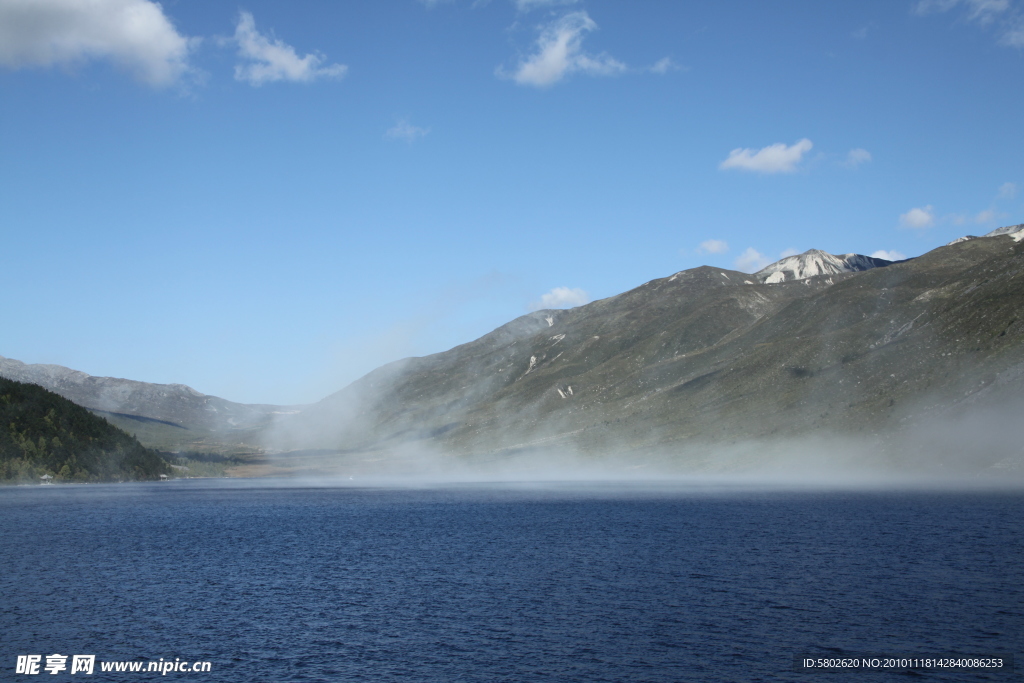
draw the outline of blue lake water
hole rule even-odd
[[[843,680],[1020,680],[1024,661],[1024,496],[1017,494],[700,492],[591,487],[386,489],[269,487],[264,484],[197,480],[170,483],[2,488],[0,492],[0,681],[396,681],[594,681]],[[803,655],[1017,653],[1017,673],[794,672],[793,657]],[[17,654],[95,654],[98,661],[177,659],[212,662],[209,673],[118,673],[17,675]]]

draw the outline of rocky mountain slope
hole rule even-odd
[[[855,254],[834,255],[813,248],[802,254],[786,257],[768,266],[753,275],[760,283],[773,284],[797,280],[802,280],[821,275],[834,275],[844,273],[865,271],[874,268],[890,265],[892,261]]]
[[[850,448],[848,458],[875,459],[880,467],[1015,468],[1024,465],[1023,434],[1011,416],[1024,396],[1024,245],[1007,234],[945,246],[915,259],[892,264],[867,262],[869,270],[813,275],[785,265],[774,271],[800,273],[805,279],[770,282],[735,271],[701,267],[647,283],[629,292],[570,310],[538,312],[524,316],[479,339],[446,352],[387,365],[298,414],[278,420],[268,442],[280,449],[332,449],[349,467],[418,452],[502,460],[529,451],[552,453],[661,453],[683,460],[690,469],[743,468],[761,457],[759,449],[785,450],[785,444],[818,439],[810,450],[832,455],[852,444],[872,442],[870,448]],[[709,460],[709,449],[740,443],[748,447],[724,460]]]

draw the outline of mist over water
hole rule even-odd
[[[857,437],[823,434],[783,440],[685,444],[659,450],[604,452],[583,452],[568,443],[561,447],[508,449],[482,454],[448,454],[427,441],[386,445],[371,451],[308,450],[279,453],[271,456],[277,476],[293,477],[300,484],[349,486],[372,482],[398,486],[455,483],[596,483],[634,488],[645,485],[673,487],[732,485],[768,488],[879,489],[907,488],[980,489],[1024,488],[1024,441],[1016,441],[1012,429],[1003,428],[1012,418],[1007,414],[967,417],[958,421],[914,427],[884,436]]]
[[[970,386],[952,401],[947,393],[926,395],[901,402],[882,423],[841,429],[806,427],[807,415],[821,413],[816,403],[759,424],[748,425],[747,433],[718,430],[715,437],[680,438],[665,427],[651,427],[644,436],[649,446],[639,447],[626,434],[607,429],[596,438],[569,417],[536,415],[530,430],[524,430],[522,414],[480,430],[473,445],[455,447],[445,440],[449,428],[427,430],[417,415],[394,417],[384,428],[373,421],[375,408],[394,377],[407,367],[405,361],[379,370],[301,415],[281,417],[266,436],[274,475],[346,485],[347,481],[444,482],[658,482],[731,481],[776,487],[905,488],[1011,488],[1024,486],[1024,406],[1017,390],[1014,371]],[[465,417],[454,409],[451,425]],[[469,389],[472,397],[486,390],[478,387]]]

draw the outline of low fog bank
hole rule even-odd
[[[616,486],[627,489],[659,488],[880,489],[1024,489],[1024,452],[1020,442],[1008,445],[1000,438],[969,440],[952,425],[946,430],[937,429],[926,435],[914,432],[867,439],[836,435],[820,435],[774,441],[684,445],[651,451],[581,452],[567,446],[464,455],[445,454],[424,443],[410,443],[370,452],[300,451],[276,455],[272,473],[301,486],[417,487],[487,485],[526,487]]]
[[[324,434],[333,432],[333,443],[346,444],[348,448],[286,448],[270,457],[265,467],[237,472],[242,476],[277,476],[300,485],[329,486],[546,485],[697,486],[701,487],[852,488],[1024,489],[1024,403],[1015,386],[1008,391],[962,397],[959,403],[918,401],[889,416],[883,429],[823,430],[764,436],[732,432],[733,437],[679,439],[652,430],[644,447],[612,430],[595,439],[569,422],[550,422],[538,428],[527,442],[521,441],[522,426],[511,424],[490,432],[483,447],[456,449],[445,442],[445,433],[423,433],[409,428],[382,440],[367,438],[370,432],[359,429],[359,411],[353,409],[326,425],[307,424],[322,445]],[[786,433],[767,423],[758,430]],[[299,438],[296,445],[310,443]]]

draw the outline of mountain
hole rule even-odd
[[[812,249],[802,254],[786,257],[768,266],[753,275],[760,283],[773,284],[797,280],[802,280],[821,275],[833,275],[852,272],[858,272],[889,265],[892,261],[855,254],[834,255],[817,249]]]
[[[853,254],[835,255],[815,250],[781,260],[754,275],[704,266],[651,281],[625,293],[568,310],[540,311],[522,316],[476,340],[437,354],[389,363],[312,406],[239,405],[180,385],[160,385],[91,376],[58,366],[32,366],[0,357],[0,375],[48,387],[139,435],[144,444],[168,449],[231,453],[277,452],[275,470],[256,463],[245,471],[404,472],[482,462],[542,468],[570,461],[614,463],[620,469],[669,466],[691,472],[746,470],[773,463],[792,468],[866,468],[873,471],[1024,472],[1024,430],[1018,417],[1024,392],[1024,226],[1008,226],[981,238],[965,239],[910,260],[894,262]]]
[[[295,415],[281,417],[267,435],[268,445],[279,450],[306,449],[304,464],[349,471],[406,466],[429,455],[442,464],[464,459],[507,461],[542,452],[541,462],[570,456],[598,459],[628,452],[636,465],[670,461],[692,472],[743,469],[770,458],[799,468],[810,461],[880,469],[1002,472],[1024,467],[1024,433],[1016,416],[1024,396],[1024,243],[1004,234],[942,247],[917,258],[896,263],[811,252],[779,262],[756,276],[704,266],[655,280],[625,293],[570,310],[542,311],[523,316],[481,338],[439,354],[391,363]],[[316,458],[309,449],[329,449]]]
[[[134,433],[148,446],[169,449],[204,450],[251,450],[255,448],[254,436],[268,425],[276,414],[294,409],[281,406],[240,404],[203,394],[183,384],[155,384],[108,377],[96,377],[58,365],[27,364],[0,356],[0,377],[39,385],[97,413],[124,430]]]
[[[0,481],[38,481],[41,476],[71,481],[101,481],[135,479],[156,479],[160,474],[170,474],[170,467],[154,452],[145,448],[134,438],[83,408],[62,397],[39,386],[0,378]]]

